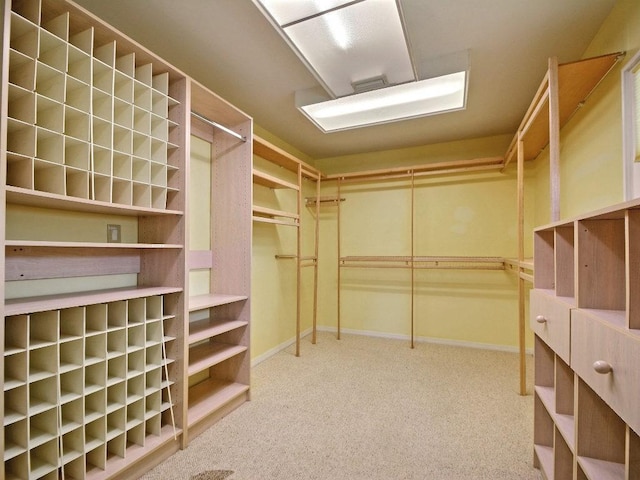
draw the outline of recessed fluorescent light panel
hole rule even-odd
[[[399,4],[394,0],[253,0],[316,77],[326,92],[327,101],[305,102],[305,92],[296,95],[296,103],[299,109],[323,131],[328,132],[393,121],[464,108],[466,96],[466,70],[451,71],[441,77],[425,79],[419,79],[409,50]]]

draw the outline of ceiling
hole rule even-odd
[[[462,111],[351,130],[324,134],[296,109],[293,98],[296,91],[315,87],[319,84],[251,0],[76,0],[81,5],[177,67],[253,117],[256,124],[313,158],[323,158],[504,134],[515,132],[546,70],[548,57],[557,56],[560,63],[580,59],[616,0],[400,0],[413,56],[420,59],[434,58],[468,50],[470,67],[467,107]]]

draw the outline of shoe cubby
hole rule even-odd
[[[118,40],[107,40],[93,28],[86,28],[86,20],[79,14],[65,12],[48,19],[48,2],[44,0],[38,9],[40,13],[36,16],[28,9],[14,8],[11,14],[11,25],[9,71],[9,117],[26,125],[15,124],[11,129],[9,152],[40,162],[8,162],[7,174],[11,186],[63,196],[75,197],[142,208],[165,210],[167,206],[167,192],[111,181],[111,188],[107,189],[108,178],[92,179],[94,174],[107,177],[118,174],[107,168],[104,150],[135,156],[143,160],[167,163],[172,150],[183,141],[169,142],[170,133],[180,122],[179,101],[171,96],[173,77],[162,63],[149,62],[146,51],[137,56],[126,41],[121,48]],[[49,164],[63,164],[74,168],[66,171]],[[152,186],[166,186],[167,180],[160,178]],[[67,138],[85,143],[65,142]],[[55,179],[48,180],[49,173],[55,175]],[[175,159],[176,168],[181,160]],[[38,130],[28,129],[29,124]],[[140,181],[150,184],[150,179]]]
[[[176,310],[179,300],[177,293],[133,298],[4,317],[4,327],[7,334],[4,341],[4,402],[5,474],[21,478],[44,478],[52,472],[64,471],[66,475],[92,476],[107,468],[108,459],[126,457],[128,445],[144,445],[147,434],[159,438],[172,424],[174,414],[163,416],[163,412],[173,410],[169,388],[175,384],[175,370],[170,381],[165,375],[174,359],[168,360],[165,352],[175,350],[164,343],[174,344],[176,332]]]
[[[541,448],[535,444],[536,464],[544,471],[547,478],[564,478],[582,480],[630,480],[640,476],[640,420],[635,403],[638,383],[635,366],[640,355],[640,305],[637,300],[640,286],[640,242],[640,202],[634,200],[559,223],[538,228],[534,235],[535,257],[535,280],[530,302],[541,311],[553,294],[555,301],[567,304],[562,312],[543,312],[538,320],[532,311],[532,327],[535,331],[536,383],[535,424],[540,433],[534,435],[544,448],[549,446],[549,419],[554,424],[551,467],[543,465],[538,452]],[[569,328],[553,331],[553,319],[569,317]]]

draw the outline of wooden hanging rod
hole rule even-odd
[[[340,258],[340,266],[348,268],[403,268],[426,269],[466,269],[489,270],[505,270],[505,259],[501,257],[477,257],[455,256],[347,256]]]
[[[355,172],[334,174],[326,176],[326,180],[338,180],[342,182],[349,181],[359,181],[377,178],[380,179],[388,179],[418,176],[445,174],[463,173],[479,169],[497,169],[502,168],[504,160],[503,157],[487,157],[478,159],[450,161],[402,167]]]
[[[345,198],[329,197],[306,197],[305,200],[305,204],[308,205],[314,205],[317,203],[330,203],[337,204],[337,203],[345,201]]]
[[[244,142],[246,142],[246,137],[218,123],[209,119],[202,115],[194,111],[191,111],[191,115],[208,124],[226,133],[235,137]]]

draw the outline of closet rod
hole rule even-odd
[[[194,111],[191,111],[191,115],[208,124],[223,131],[228,134],[233,136],[239,139],[244,142],[246,142],[246,137],[220,124],[209,119]]]

